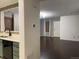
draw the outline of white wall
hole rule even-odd
[[[1,31],[4,31],[5,27],[4,22],[4,11],[1,11],[1,18],[0,18],[1,20],[0,24],[1,22]]]
[[[51,30],[51,36],[54,37],[60,37],[60,17],[54,17],[53,19],[52,17],[52,21]]]
[[[54,37],[60,37],[60,20],[52,22],[54,23],[54,28],[52,29],[54,33]]]
[[[19,0],[19,26],[20,36],[21,34],[20,39],[21,37],[20,44],[20,59],[40,59],[40,18],[39,17],[40,11],[39,7],[40,9],[40,1],[38,0]],[[35,24],[35,27],[32,26]]]
[[[40,35],[43,36],[44,36],[44,19],[40,19]]]
[[[14,31],[19,31],[19,21],[18,17],[19,17],[18,13],[14,13]]]
[[[62,16],[60,22],[60,39],[69,40],[79,40],[79,15],[74,15],[72,16]]]

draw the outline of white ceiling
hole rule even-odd
[[[54,16],[59,16],[66,15],[75,14],[79,14],[79,0],[43,0],[45,1],[41,1],[40,4],[40,10],[43,11],[51,12],[53,15]]]
[[[66,15],[75,14],[79,14],[79,0],[43,0],[45,1],[41,1],[40,4],[40,10],[45,12],[49,12],[52,13],[52,16],[57,16]],[[0,8],[13,4],[19,1],[17,0],[0,0]]]

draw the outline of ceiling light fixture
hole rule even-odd
[[[53,16],[52,12],[42,11],[40,13],[40,18],[48,18]]]

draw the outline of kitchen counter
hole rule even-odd
[[[20,42],[20,34],[18,33],[12,33],[12,36],[8,36],[8,34],[9,33],[1,32],[0,31],[0,36],[6,36],[8,37],[0,37],[0,39],[11,41],[18,42]]]

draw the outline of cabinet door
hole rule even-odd
[[[13,59],[13,42],[5,40],[3,40],[3,57],[6,59]]]
[[[19,59],[19,43],[13,42],[13,59]]]
[[[13,59],[19,59],[19,57],[13,55]]]
[[[0,40],[0,55],[2,58],[3,54],[3,46],[1,38]]]

